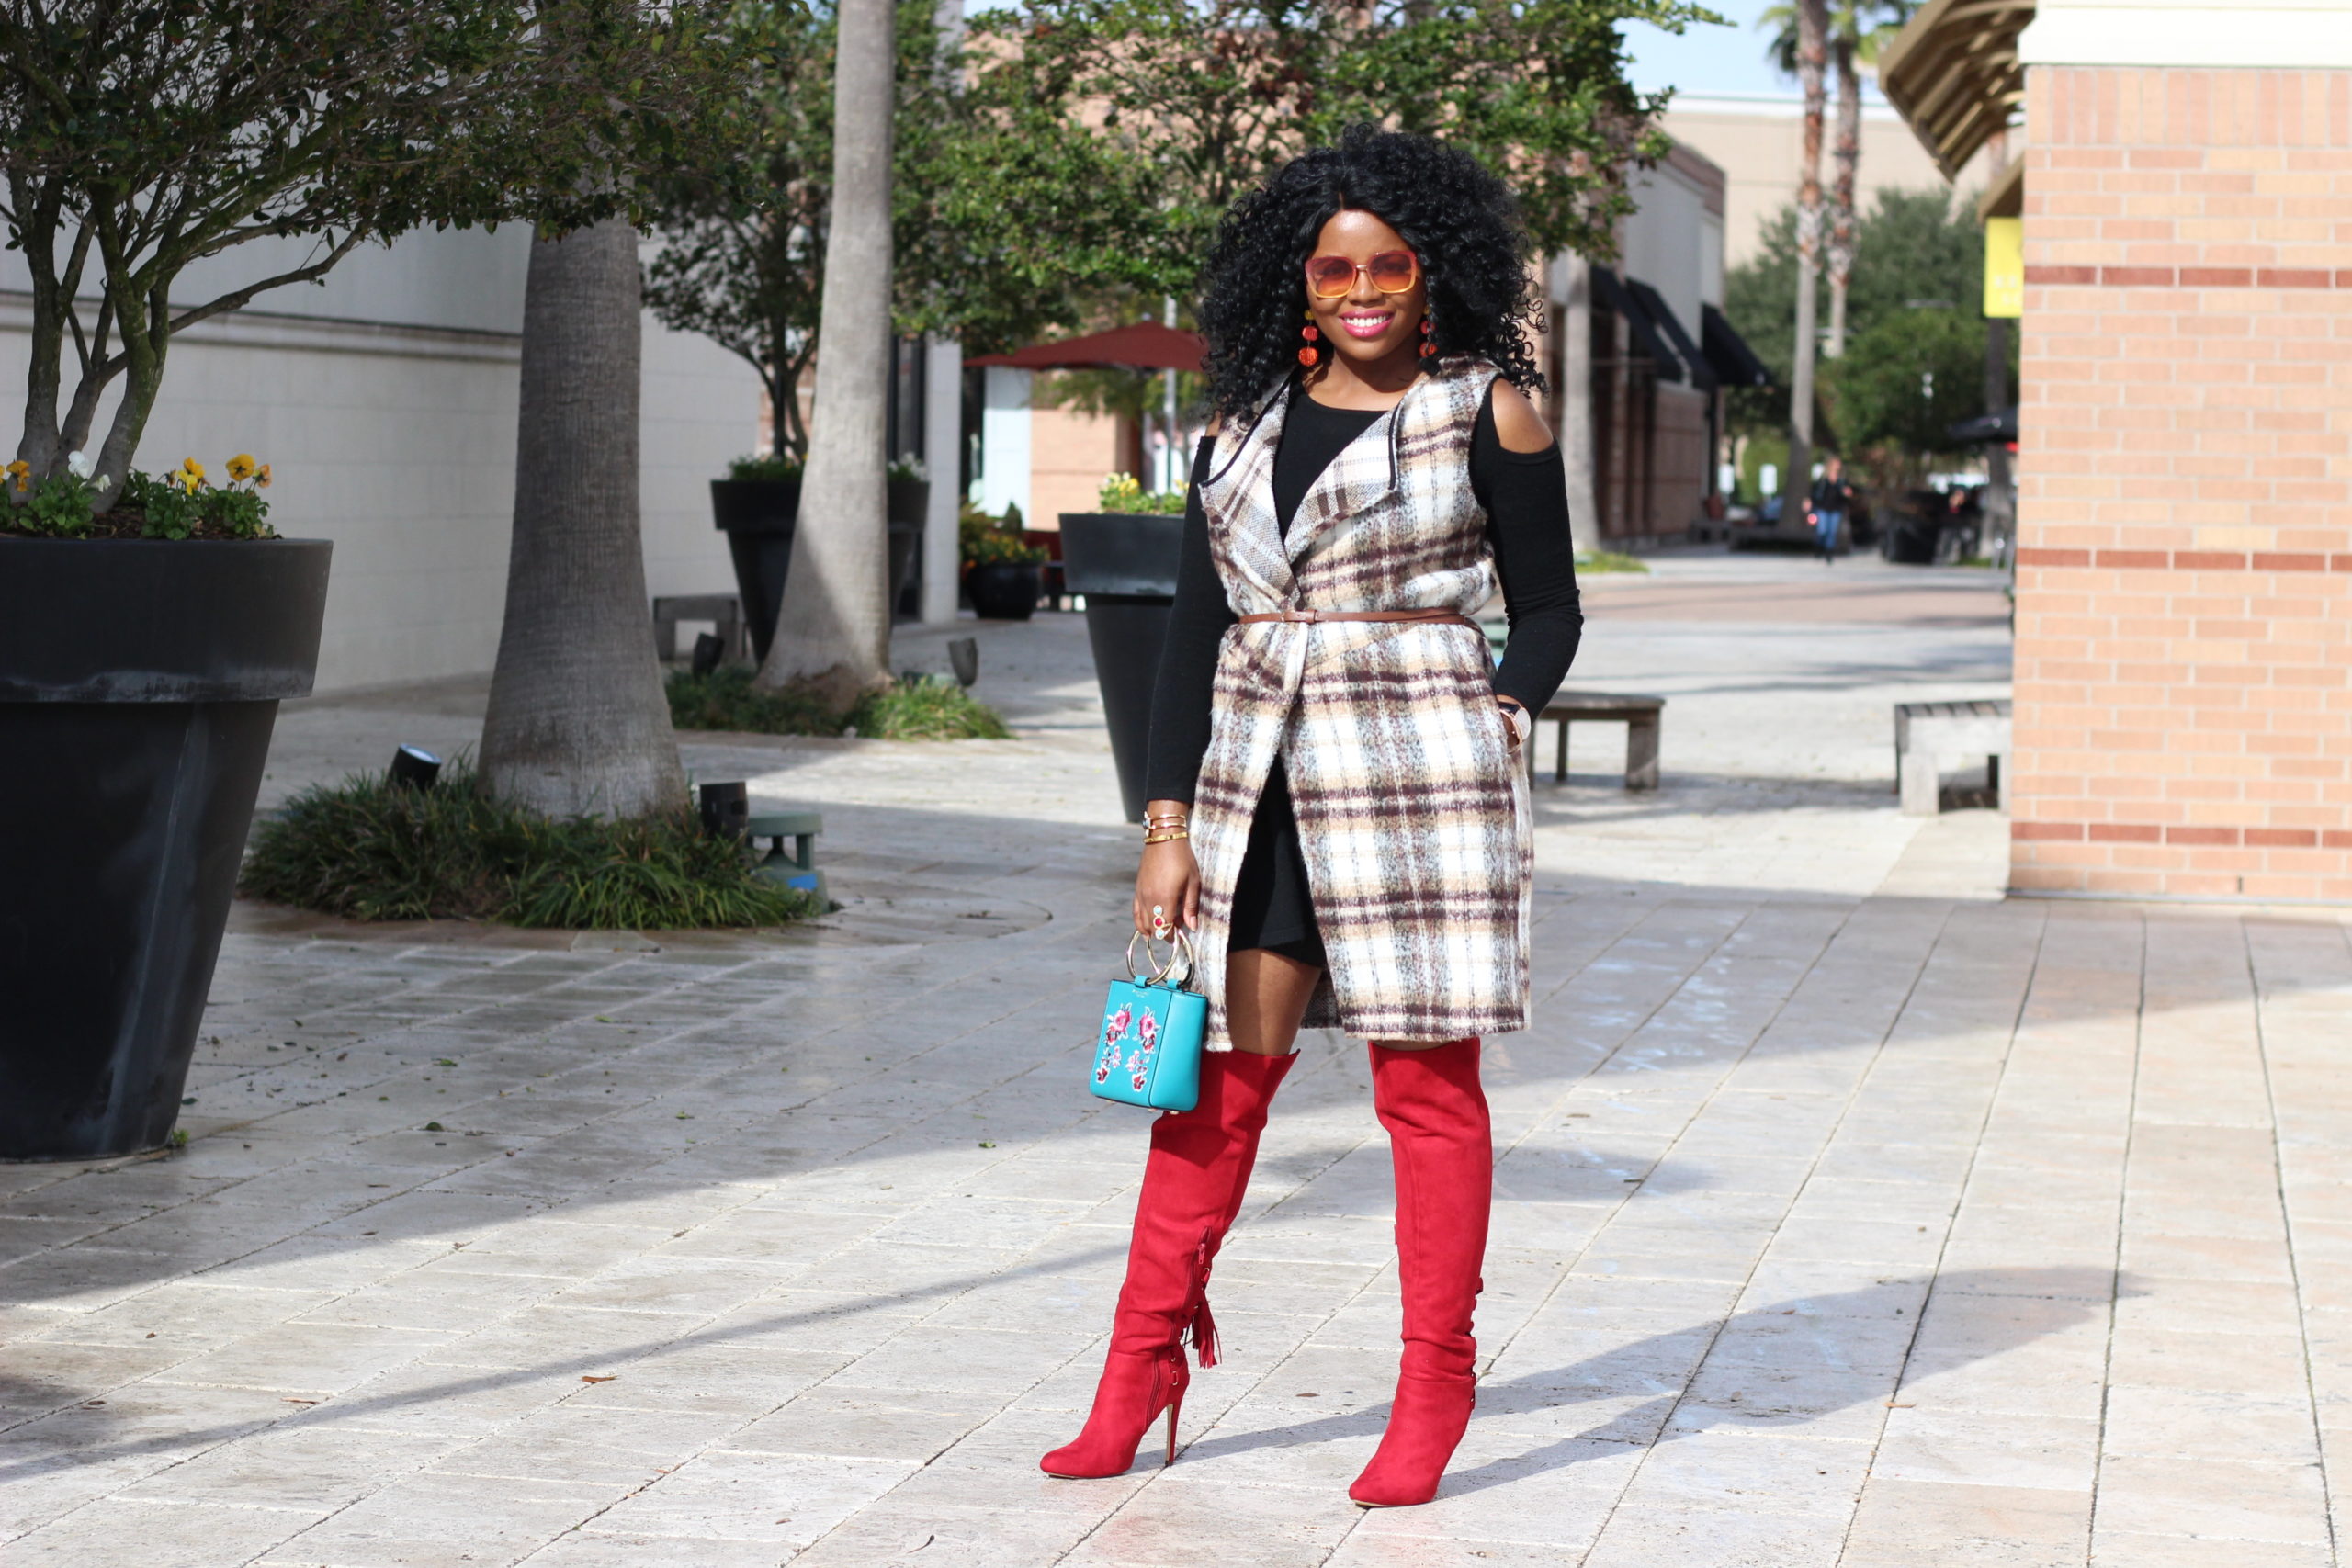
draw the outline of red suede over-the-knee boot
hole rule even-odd
[[[1474,1036],[1424,1051],[1370,1047],[1375,1111],[1391,1136],[1395,1177],[1404,1347],[1392,1415],[1376,1455],[1350,1489],[1350,1497],[1364,1506],[1410,1506],[1430,1501],[1467,1425],[1475,1400],[1474,1311],[1488,1227],[1493,1161],[1489,1114],[1478,1076],[1479,1041]]]
[[[1242,1203],[1272,1098],[1295,1058],[1233,1051],[1204,1055],[1199,1100],[1194,1111],[1162,1114],[1152,1123],[1149,1153],[1132,1233],[1128,1269],[1116,1310],[1110,1348],[1089,1419],[1077,1440],[1043,1457],[1040,1468],[1057,1477],[1088,1478],[1119,1474],[1130,1466],[1143,1434],[1164,1409],[1169,1416],[1165,1463],[1174,1457],[1176,1419],[1189,1379],[1182,1344],[1188,1331],[1202,1367],[1215,1365],[1218,1345],[1205,1294],[1212,1261]]]

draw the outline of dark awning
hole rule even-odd
[[[974,356],[966,361],[967,366],[990,366],[1034,369],[1095,368],[1199,372],[1203,365],[1204,343],[1199,336],[1149,321],[1030,346],[1008,353]]]
[[[1662,380],[1681,381],[1685,375],[1682,361],[1649,318],[1648,312],[1609,267],[1595,265],[1589,268],[1591,282],[1603,303],[1626,320],[1634,341],[1657,363],[1657,375]]]
[[[1718,379],[1697,344],[1692,342],[1673,309],[1651,285],[1639,279],[1626,278],[1625,286],[1636,298],[1659,331],[1669,340],[1679,356],[1690,369],[1694,386],[1703,391],[1714,391]]]
[[[1702,304],[1702,337],[1706,359],[1723,386],[1770,387],[1776,383],[1770,371],[1736,332],[1719,309],[1711,304]]]

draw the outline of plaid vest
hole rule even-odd
[[[1525,785],[1492,691],[1492,662],[1483,636],[1461,625],[1339,622],[1238,625],[1226,634],[1216,672],[1211,738],[1199,779],[1190,830],[1202,877],[1197,973],[1209,1001],[1208,1047],[1228,1050],[1223,980],[1232,901],[1258,797],[1276,755],[1284,762],[1328,966],[1306,1021],[1373,1039],[1433,1043],[1526,1026],[1532,852]],[[1497,371],[1482,360],[1443,358],[1323,470],[1283,535],[1272,494],[1273,458],[1293,390],[1278,394],[1248,427],[1220,435],[1202,496],[1217,570],[1236,614],[1445,608],[1474,615],[1497,586],[1486,514],[1471,490],[1468,462],[1474,423]]]

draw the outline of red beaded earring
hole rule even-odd
[[[1434,356],[1437,352],[1431,338],[1432,329],[1430,318],[1425,314],[1420,323],[1420,331],[1423,340],[1419,348],[1419,356],[1424,359]]]
[[[1298,351],[1298,360],[1303,367],[1313,367],[1319,363],[1321,354],[1319,331],[1313,321],[1313,313],[1310,309],[1306,313],[1307,324],[1303,327],[1301,334],[1306,344]]]

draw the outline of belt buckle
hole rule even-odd
[[[1313,609],[1294,609],[1286,607],[1282,613],[1282,619],[1287,624],[1315,624],[1318,619],[1318,613]]]

